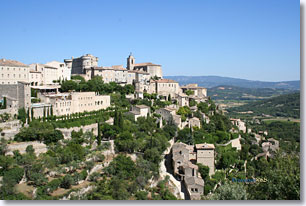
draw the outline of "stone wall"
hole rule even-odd
[[[20,132],[19,131],[22,126],[20,121],[18,120],[13,120],[8,122],[0,123],[0,128],[4,129],[3,130],[0,135],[0,139],[4,138],[4,139],[8,140],[13,139],[16,134]]]
[[[56,128],[59,130],[63,133],[65,139],[70,139],[71,137],[71,132],[73,131],[77,132],[81,130],[82,129],[84,133],[87,131],[91,132],[92,131],[94,135],[98,136],[98,124],[96,123],[92,124],[79,127],[65,128]]]
[[[17,150],[22,154],[26,153],[26,150],[27,146],[32,145],[35,151],[35,154],[38,155],[42,153],[48,152],[47,151],[47,146],[43,143],[41,143],[37,141],[33,141],[29,142],[24,142],[8,144],[7,147],[7,151],[5,155],[13,155],[13,151]]]

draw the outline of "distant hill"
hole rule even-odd
[[[258,100],[265,99],[280,95],[285,94],[296,92],[298,92],[298,90],[293,90],[278,88],[246,88],[234,86],[221,85],[219,86],[208,89],[208,96],[209,96],[214,100]]]
[[[192,83],[196,83],[200,86],[208,88],[210,88],[222,85],[236,86],[248,88],[277,88],[282,89],[299,90],[300,88],[300,80],[294,81],[272,82],[259,81],[255,81],[243,79],[226,77],[214,76],[164,76],[164,78],[167,78],[172,79],[178,81],[180,85],[183,85]]]
[[[282,95],[264,100],[261,100],[253,102],[248,103],[242,106],[237,107],[233,107],[226,110],[231,114],[237,114],[242,112],[246,112],[253,111],[252,115],[270,115],[276,117],[285,117],[300,118],[300,93],[291,93],[293,94],[288,94]]]

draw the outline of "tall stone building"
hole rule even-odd
[[[31,104],[31,94],[30,83],[26,82],[18,81],[18,83],[16,84],[2,84],[0,87],[0,98],[2,98],[4,96],[8,97],[8,98],[17,100],[17,104],[18,108],[29,108]]]
[[[98,65],[98,57],[96,57],[90,54],[86,54],[78,58],[65,59],[64,61],[68,67],[69,68],[71,68],[71,73],[74,74],[85,74],[85,69],[89,69],[92,67],[97,67]]]
[[[209,174],[210,176],[214,174],[215,173],[214,158],[214,150],[215,148],[213,144],[209,144],[206,143],[202,144],[197,144],[195,145],[196,149],[197,159],[197,163],[199,163],[201,164],[209,167]]]

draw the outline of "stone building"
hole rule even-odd
[[[127,70],[133,71],[132,70],[145,72],[150,74],[150,77],[154,78],[155,77],[159,78],[163,78],[162,72],[162,68],[161,65],[150,63],[152,62],[143,63],[139,63],[137,64],[136,65],[134,56],[131,53],[127,59]]]
[[[185,91],[191,90],[189,91],[193,91],[193,95],[191,96],[202,97],[207,97],[207,89],[203,87],[199,87],[198,84],[189,84],[187,85],[181,86],[182,91],[185,93],[187,92]]]
[[[196,165],[197,161],[197,156],[193,145],[187,145],[183,143],[175,143],[172,148],[172,163],[174,175],[176,178],[183,182],[187,190],[186,199],[199,200],[203,194],[204,190],[204,181],[201,177],[198,171],[198,166]]]
[[[176,98],[177,98],[178,102],[178,105],[181,107],[185,106],[189,106],[189,98],[186,94],[182,93],[179,93]]]
[[[55,81],[59,80],[58,71],[59,70],[55,67],[47,65],[41,64],[30,64],[30,69],[29,82],[30,82],[32,86],[43,85],[47,85],[54,84],[54,80]],[[39,76],[40,74],[40,78]]]
[[[73,92],[69,93],[43,93],[45,94],[40,93],[38,94],[38,98],[40,98],[42,103],[48,105],[48,104],[52,105],[53,110],[53,114],[57,116],[65,115],[87,111],[88,112],[103,109],[105,109],[110,106],[110,96],[108,95],[100,95],[94,92]]]
[[[65,59],[64,61],[67,66],[67,67],[71,69],[71,73],[74,74],[85,74],[85,69],[89,69],[92,67],[97,67],[98,65],[98,57],[96,57],[90,54],[86,54],[78,58]]]
[[[127,79],[128,71],[121,65],[115,65],[117,66],[105,67],[96,67],[86,68],[85,71],[85,80],[89,80],[95,76],[99,76],[102,77],[103,81],[106,83],[115,82],[119,84],[125,84],[127,83]]]
[[[17,84],[18,81],[27,82],[29,79],[29,73],[30,69],[29,66],[18,61],[14,60],[0,59],[0,84],[4,85]]]
[[[189,122],[189,127],[191,128],[196,127],[201,128],[201,122],[199,118],[195,117],[191,118],[190,118],[188,122]]]
[[[71,68],[68,67],[65,63],[56,61],[52,61],[47,63],[44,65],[50,66],[56,68],[57,68],[57,80],[63,81],[64,80],[70,80],[71,78]]]
[[[205,143],[203,144],[197,144],[195,145],[197,156],[197,163],[201,163],[201,164],[209,167],[209,174],[210,176],[214,174],[215,173],[214,158],[214,150],[215,148],[213,144],[209,144]]]
[[[245,124],[242,120],[238,119],[231,118],[230,121],[231,121],[233,125],[238,127],[238,130],[240,130],[244,132],[245,133],[246,132],[246,128]]]
[[[174,98],[179,94],[180,90],[179,83],[173,80],[169,79],[161,79],[157,80],[150,80],[150,85],[148,93],[156,93],[165,97],[171,96],[171,98]]]
[[[31,104],[31,93],[30,84],[27,82],[18,81],[18,83],[16,84],[4,84],[0,86],[0,98],[4,98],[2,97],[5,96],[9,99],[11,99],[18,102],[17,103],[17,109],[22,108],[29,108]],[[16,102],[13,104],[11,105],[16,105]]]
[[[132,106],[130,111],[126,113],[133,116],[135,121],[140,117],[144,117],[146,118],[150,113],[150,107],[149,107],[145,105],[134,105],[136,106]]]

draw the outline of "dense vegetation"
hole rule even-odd
[[[252,116],[263,115],[269,115],[277,117],[285,117],[300,118],[300,94],[298,93],[292,93],[294,94],[290,94],[282,95],[268,99],[254,102],[251,102],[242,106],[237,107],[233,107],[228,109],[229,115],[233,116],[237,115],[242,116],[250,116],[250,114],[238,114],[238,112],[243,112],[252,111]]]
[[[110,94],[114,92],[118,92],[122,94],[130,94],[134,93],[134,86],[129,84],[122,86],[114,82],[106,83],[103,82],[102,77],[98,76],[93,77],[91,80],[85,81],[83,77],[79,76],[74,76],[71,80],[63,81],[61,84],[61,92],[76,91],[87,92],[92,91],[97,92],[100,94]],[[75,81],[78,80],[80,81]]]

